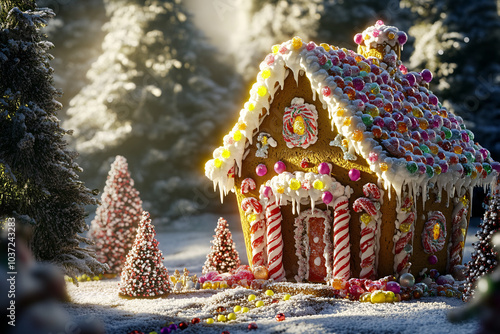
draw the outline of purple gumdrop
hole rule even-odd
[[[491,162],[491,166],[493,169],[494,170],[498,173],[500,174],[500,163],[496,162]]]
[[[389,281],[388,283],[387,281],[386,289],[387,291],[391,291],[395,294],[399,294],[401,289],[399,283],[394,281]]]
[[[162,334],[170,334],[172,330],[168,327],[163,327],[160,332]]]
[[[275,163],[274,168],[275,172],[279,174],[283,173],[286,169],[286,166],[284,162],[280,161],[279,161]],[[263,175],[258,175],[261,176]],[[267,172],[267,169],[266,170]]]
[[[435,279],[437,279],[440,275],[439,271],[436,269],[431,269],[429,272],[429,274],[430,278]]]
[[[441,169],[441,173],[445,173],[447,172],[449,167],[448,168],[448,163],[447,163],[443,161],[439,163],[439,165]]]
[[[359,180],[361,175],[360,176],[360,171],[357,169],[354,168],[350,170],[348,174],[349,174],[350,179],[353,181],[357,181]],[[500,168],[500,165],[499,166]]]
[[[318,173],[321,174],[326,174],[326,175],[330,174],[331,171],[329,166],[328,163],[324,162],[323,162],[318,165]]]
[[[391,131],[395,131],[397,128],[397,124],[395,120],[390,118],[386,118],[384,121],[386,127]]]
[[[380,116],[376,116],[373,121],[373,124],[380,127],[384,127],[385,126],[385,122],[384,121]]]
[[[418,170],[419,174],[423,175],[426,171],[426,167],[425,164],[424,164],[420,162],[418,164],[417,162]]]
[[[486,160],[488,158],[489,152],[487,149],[483,148],[479,149],[479,151],[481,154],[484,160]]]
[[[363,79],[359,77],[357,77],[352,80],[353,86],[357,91],[362,91],[365,85],[365,84]]]
[[[413,86],[415,84],[416,80],[415,76],[411,73],[408,73],[405,77],[408,82],[409,86]]]
[[[398,33],[398,42],[402,45],[404,45],[407,41],[408,38],[405,32],[401,31],[399,32]]]
[[[172,331],[174,331],[178,329],[178,328],[177,324],[170,324],[168,328]]]
[[[359,45],[360,44],[363,42],[363,37],[361,33],[357,33],[354,37],[354,42]]]
[[[256,168],[256,174],[259,176],[263,176],[267,174],[267,167],[263,164],[259,164]]]
[[[425,154],[425,157],[427,165],[432,166],[433,166],[435,161],[434,157],[430,154]]]
[[[428,83],[432,81],[433,77],[433,76],[432,72],[428,69],[424,69],[421,73],[422,79]]]
[[[393,115],[393,119],[398,122],[403,120],[403,115],[399,112],[395,112],[391,115]]]
[[[332,202],[333,198],[333,196],[331,192],[327,191],[325,191],[322,196],[322,201],[327,205]]]
[[[433,94],[430,94],[429,97],[429,103],[433,105],[436,105],[437,107],[438,102],[438,98]]]
[[[430,255],[428,258],[428,260],[429,264],[434,265],[438,262],[438,260],[437,256],[433,255]]]

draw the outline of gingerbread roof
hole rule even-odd
[[[298,83],[298,74],[303,72],[310,81],[314,99],[318,99],[329,114],[332,125],[348,144],[348,153],[345,157],[354,157],[356,153],[368,162],[372,171],[383,180],[387,189],[392,186],[398,195],[406,183],[413,189],[437,186],[451,195],[462,187],[470,187],[490,184],[500,172],[500,164],[492,160],[489,151],[474,141],[474,134],[467,129],[462,118],[446,110],[428,87],[433,75],[427,70],[420,72],[408,72],[399,59],[399,52],[407,38],[405,34],[378,21],[376,25],[355,36],[360,53],[326,44],[304,43],[298,36],[273,48],[261,64],[256,83],[251,87],[249,99],[241,110],[238,121],[224,138],[223,145],[213,152],[213,158],[205,164],[206,176],[220,187],[221,197],[234,187],[234,165],[240,173],[246,149],[252,142],[262,121],[268,113],[276,91],[282,87],[289,71]]]

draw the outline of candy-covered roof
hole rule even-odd
[[[206,175],[220,188],[221,197],[234,187],[233,168],[236,163],[239,173],[246,148],[252,143],[252,139],[262,121],[268,113],[276,91],[282,87],[289,70],[298,82],[299,71],[303,71],[311,83],[314,99],[319,99],[328,112],[332,127],[348,141],[350,153],[356,153],[368,162],[371,170],[384,180],[384,186],[388,188],[392,186],[398,195],[406,183],[414,190],[435,185],[451,194],[462,189],[491,183],[500,172],[500,165],[491,159],[489,151],[475,142],[473,133],[467,129],[461,117],[446,110],[427,86],[433,77],[430,71],[408,72],[399,59],[399,54],[407,35],[378,21],[376,25],[355,36],[355,42],[359,44],[358,52],[325,44],[305,43],[298,37],[273,47],[260,66],[257,81],[250,90],[250,97],[240,112],[239,120],[224,138],[223,145],[213,152],[213,158],[205,164]]]

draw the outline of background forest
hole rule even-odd
[[[56,57],[51,63],[55,70],[55,86],[63,90],[62,109],[59,113],[64,128],[75,130],[69,144],[79,152],[78,164],[84,169],[81,178],[89,188],[102,190],[110,164],[117,154],[127,157],[130,171],[144,202],[143,207],[151,212],[158,226],[183,216],[214,210],[223,210],[209,180],[204,177],[204,163],[238,116],[238,112],[258,71],[258,65],[273,45],[299,35],[304,40],[328,43],[356,50],[353,35],[380,19],[407,32],[410,38],[403,52],[403,62],[412,72],[428,68],[435,74],[430,88],[444,103],[446,107],[464,118],[480,143],[491,151],[495,161],[500,159],[500,31],[499,2],[495,0],[466,1],[462,0],[393,0],[387,1],[293,0],[37,0],[38,7],[51,7],[57,15],[44,30],[56,47],[50,51]]]

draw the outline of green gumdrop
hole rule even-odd
[[[490,164],[488,163],[483,163],[482,165],[483,169],[487,172],[488,176],[492,171],[492,168]]]
[[[359,75],[362,77],[365,77],[369,74],[365,71],[360,71]]]
[[[410,161],[408,162],[406,167],[408,171],[412,174],[413,174],[418,170],[418,166],[417,166],[416,162],[412,161]]]
[[[464,172],[465,175],[470,176],[472,173],[472,169],[471,165],[467,164],[463,164]]]
[[[434,171],[433,167],[428,165],[427,167],[426,165],[426,173],[429,178],[433,177],[434,175]]]
[[[373,123],[373,119],[371,115],[367,114],[363,114],[362,117],[362,119],[363,123],[367,126],[371,126]]]
[[[445,128],[444,126],[440,129],[444,132],[445,136],[446,139],[450,139],[452,137],[452,133],[451,130],[446,127]]]
[[[468,130],[466,130],[466,131],[468,135],[470,140],[473,141],[474,139],[474,135],[472,131]]]
[[[471,163],[475,162],[475,159],[474,155],[470,152],[465,152],[464,154],[466,157],[468,162]]]
[[[428,146],[424,144],[420,144],[419,147],[422,151],[424,153],[430,153],[430,150]]]

